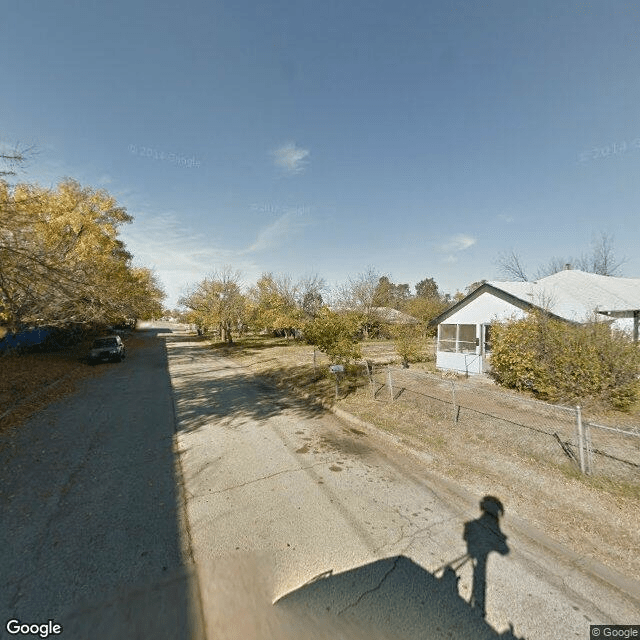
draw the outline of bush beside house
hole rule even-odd
[[[491,375],[501,385],[522,391],[528,389],[543,400],[573,402],[594,401],[616,409],[628,410],[639,398],[640,348],[620,332],[612,331],[606,322],[594,322],[581,325],[571,324],[550,318],[543,313],[534,311],[522,319],[493,324],[492,331]]]

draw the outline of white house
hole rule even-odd
[[[582,323],[595,318],[610,322],[615,326],[628,332],[637,342],[640,316],[640,279],[636,279],[602,276],[577,270],[566,269],[534,282],[487,282],[433,320],[431,325],[437,325],[436,366],[441,369],[455,370],[470,373],[481,373],[489,370],[491,347],[491,323],[513,319],[523,318],[528,310],[539,309],[545,310],[551,317],[575,323]]]

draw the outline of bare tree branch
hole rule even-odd
[[[607,276],[617,276],[621,274],[621,268],[629,259],[625,257],[619,258],[615,255],[613,235],[602,232],[592,239],[590,253],[582,256],[576,263],[577,268],[589,272]]]
[[[513,249],[508,253],[501,253],[498,258],[497,262],[497,266],[501,277],[527,282],[529,279],[526,273],[526,269],[522,263],[520,256]]]

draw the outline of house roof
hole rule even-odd
[[[375,307],[371,309],[379,318],[385,322],[393,324],[417,324],[420,322],[414,317],[389,307]]]
[[[539,307],[547,309],[556,315],[572,321],[585,321],[596,311],[612,315],[633,314],[633,310],[640,310],[640,279],[625,278],[606,276],[575,270],[567,269],[533,282],[489,282],[494,287],[500,289],[519,299]]]
[[[575,322],[584,322],[590,319],[595,311],[616,317],[631,317],[640,310],[640,279],[613,277],[567,269],[533,282],[514,282],[488,281],[431,322],[437,324],[484,292],[491,292],[495,295],[506,294],[510,302],[525,309],[535,307],[544,309],[556,317]]]

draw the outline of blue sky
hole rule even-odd
[[[406,0],[262,2],[69,1],[5,0],[0,25],[0,143],[34,145],[38,151],[17,178],[52,186],[65,176],[109,190],[136,219],[121,232],[137,263],[156,269],[174,305],[183,287],[228,264],[242,271],[248,285],[265,270],[299,276],[318,273],[334,284],[373,266],[396,282],[413,283],[433,276],[443,290],[452,293],[476,280],[497,278],[496,259],[501,251],[517,250],[531,270],[556,255],[579,255],[599,231],[613,234],[618,254],[629,257],[623,275],[639,278],[640,132],[640,6],[639,2],[538,0],[519,4],[508,0],[434,2]]]

